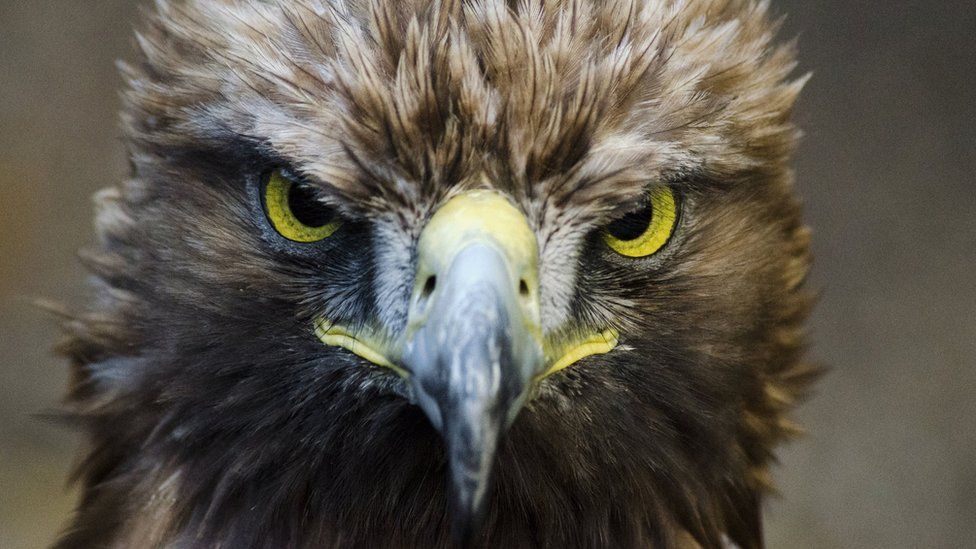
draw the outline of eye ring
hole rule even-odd
[[[314,243],[325,239],[333,235],[341,225],[333,210],[316,199],[314,192],[306,186],[285,175],[279,168],[269,174],[266,182],[262,189],[262,199],[266,216],[274,229],[284,238],[298,243]]]
[[[677,225],[678,211],[678,200],[673,190],[665,185],[652,189],[642,207],[609,224],[603,231],[604,242],[615,252],[625,257],[638,258],[647,257],[654,254],[663,248],[671,238]]]

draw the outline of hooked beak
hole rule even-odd
[[[485,509],[492,467],[500,437],[516,418],[527,397],[532,383],[544,367],[539,311],[536,240],[524,216],[502,195],[487,191],[470,191],[454,198],[437,211],[421,235],[418,250],[418,270],[402,358],[408,373],[415,400],[444,438],[450,473],[450,492],[456,541],[466,545],[478,536]]]

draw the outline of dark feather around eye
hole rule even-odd
[[[653,208],[650,201],[644,201],[639,208],[628,213],[607,225],[607,230],[613,237],[623,241],[628,241],[633,240],[641,236],[647,230],[651,223],[653,216]]]
[[[293,182],[288,192],[288,205],[297,220],[310,227],[321,227],[335,220],[336,216],[335,210],[319,201],[314,190],[308,186],[299,182]]]

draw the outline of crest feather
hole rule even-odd
[[[350,199],[393,209],[461,187],[482,185],[483,175],[518,198],[578,206],[581,215],[597,215],[651,182],[689,174],[725,177],[781,164],[792,150],[797,132],[788,118],[804,78],[793,80],[794,48],[770,45],[778,25],[768,17],[768,3],[742,0],[683,0],[664,2],[573,0],[469,0],[244,2],[191,0],[178,3],[160,1],[158,14],[138,40],[146,62],[127,70],[130,138],[159,147],[229,133],[254,137]]]

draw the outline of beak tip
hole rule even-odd
[[[483,532],[484,523],[491,484],[492,470],[491,464],[494,458],[496,445],[494,440],[490,440],[484,449],[486,460],[478,460],[472,461],[456,454],[451,461],[449,487],[451,502],[452,532],[455,543],[461,547],[469,547],[478,546],[477,542]]]
[[[481,533],[483,514],[482,503],[469,498],[465,498],[462,494],[455,494],[454,512],[452,514],[452,536],[456,546],[462,548],[468,548],[476,546],[476,541]]]

